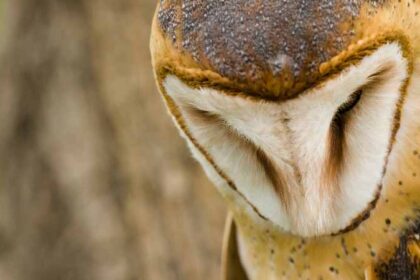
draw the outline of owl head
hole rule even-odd
[[[194,155],[225,199],[235,216],[252,224],[262,224],[272,230],[302,237],[318,237],[336,235],[363,229],[381,233],[391,222],[396,231],[402,231],[415,223],[420,204],[420,65],[418,61],[420,46],[420,4],[415,1],[380,0],[260,1],[218,1],[162,0],[157,8],[152,31],[151,47],[156,79],[170,113]]]

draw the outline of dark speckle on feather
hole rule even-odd
[[[398,248],[396,250],[392,258],[387,262],[382,263],[377,266],[377,270],[379,279],[394,280],[404,279],[405,280],[416,280],[420,279],[420,269],[419,271],[420,264],[418,259],[414,259],[409,253],[408,246],[408,242],[413,239],[420,233],[420,221],[417,221],[414,226],[401,236]]]

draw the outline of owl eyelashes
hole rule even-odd
[[[340,106],[337,113],[340,114],[344,114],[349,111],[351,110],[357,105],[361,98],[363,92],[362,89],[360,89],[358,90],[352,94],[346,102]]]
[[[188,106],[186,109],[190,117],[194,118],[195,121],[207,126],[210,125],[216,125],[226,133],[232,142],[241,143],[244,147],[246,146],[255,156],[268,180],[270,181],[280,199],[284,203],[284,207],[287,211],[288,205],[288,194],[286,186],[286,181],[281,171],[276,166],[272,159],[259,147],[244,135],[237,130],[227,122],[218,114],[192,106]]]
[[[333,161],[337,164],[339,159],[341,159],[345,137],[346,115],[356,107],[361,99],[363,93],[363,89],[359,89],[349,96],[346,102],[341,105],[337,110],[331,122],[330,139],[330,150],[333,155],[337,158]]]
[[[206,122],[223,122],[223,120],[216,114],[209,111],[203,110],[199,108],[193,106],[189,106],[186,108],[189,114],[199,120]]]
[[[371,90],[378,86],[382,82],[387,79],[387,77],[391,74],[392,70],[392,65],[383,65],[382,69],[369,76],[368,82],[353,93],[349,97],[346,102],[343,103],[337,110],[332,120],[331,125],[333,132],[339,132],[336,130],[340,129],[342,132],[345,128],[345,120],[346,114],[355,108],[361,99],[362,95],[365,90]]]
[[[331,122],[330,129],[328,136],[328,147],[323,172],[323,185],[328,188],[330,192],[335,192],[334,186],[338,186],[338,179],[342,171],[344,160],[346,115],[357,106],[363,94],[363,90],[359,89],[350,95],[346,102],[343,103],[337,110]]]
[[[342,104],[339,107],[332,118],[328,135],[327,146],[328,147],[325,159],[322,180],[324,185],[332,192],[334,192],[333,186],[337,186],[340,175],[342,171],[345,159],[346,139],[346,133],[349,133],[346,128],[348,120],[349,114],[352,110],[356,108],[362,98],[363,93],[366,91],[370,91],[374,89],[385,80],[392,71],[392,65],[385,65],[382,69],[369,76],[368,82],[350,95],[346,101]]]
[[[350,96],[347,101],[340,106],[336,112],[333,118],[332,122],[332,126],[342,127],[344,124],[344,118],[346,114],[356,107],[356,106],[359,102],[362,96],[363,91],[364,90],[360,89],[358,90],[352,94]]]

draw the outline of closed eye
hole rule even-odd
[[[345,114],[352,110],[357,105],[361,98],[363,92],[362,89],[358,90],[352,94],[350,96],[347,101],[340,106],[337,111],[332,121],[332,125],[340,126],[344,125],[343,121],[344,121]]]
[[[284,204],[286,210],[288,206],[288,196],[286,187],[286,181],[282,173],[276,166],[272,160],[263,150],[256,146],[253,142],[230,125],[218,114],[191,106],[185,107],[190,117],[194,118],[196,122],[201,122],[202,124],[207,126],[212,125],[219,125],[219,128],[225,131],[232,142],[241,143],[249,148],[255,155],[257,160],[260,164],[267,178],[272,184],[280,199]]]
[[[328,152],[326,156],[324,165],[323,176],[322,176],[324,185],[332,188],[338,184],[338,179],[342,170],[344,160],[345,138],[346,114],[356,107],[360,100],[363,92],[360,88],[359,90],[350,95],[346,102],[343,103],[337,110],[332,120],[328,137],[328,143],[329,147],[327,150]]]
[[[322,177],[324,185],[329,187],[333,191],[333,186],[337,186],[341,174],[344,166],[346,145],[346,137],[348,133],[346,126],[348,121],[349,114],[359,103],[362,97],[364,91],[370,91],[385,81],[390,70],[390,66],[386,65],[383,69],[371,75],[368,82],[350,95],[344,103],[340,105],[334,115],[330,125],[330,130],[328,134],[328,146],[324,164],[323,175]]]

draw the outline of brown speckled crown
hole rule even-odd
[[[200,68],[213,71],[235,82],[248,85],[251,91],[259,91],[258,94],[268,96],[290,96],[318,78],[318,73],[320,64],[331,59],[347,47],[354,37],[354,23],[359,15],[362,4],[368,3],[374,6],[382,5],[385,1],[351,0],[258,0],[251,1],[177,0],[161,0],[158,12],[158,21],[162,30],[177,50],[192,57]]]

